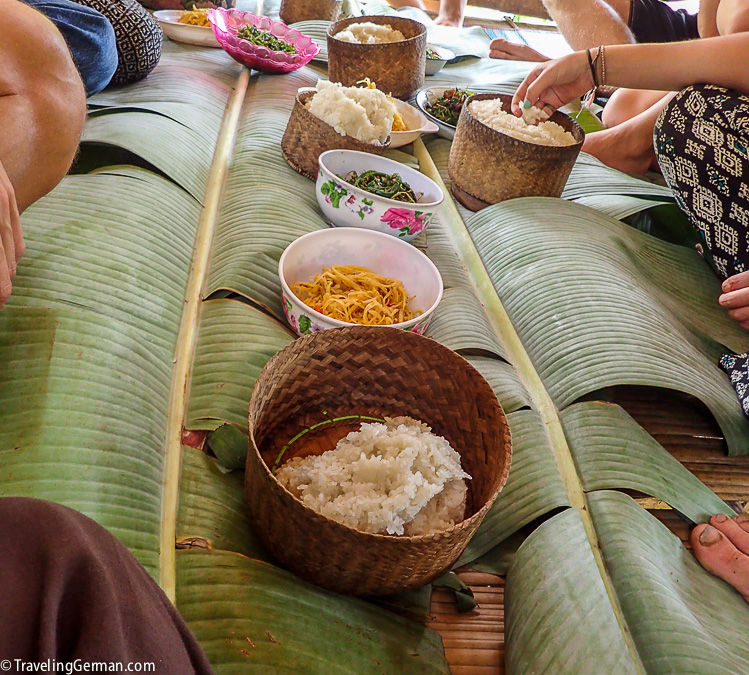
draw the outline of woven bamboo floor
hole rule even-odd
[[[709,487],[738,511],[749,507],[749,457],[731,458],[727,456],[719,427],[705,407],[699,402],[681,395],[630,387],[623,387],[603,392],[598,398],[619,404],[668,450]],[[431,609],[432,619],[428,624],[442,635],[447,659],[454,675],[494,675],[505,672],[504,613],[504,577],[465,570],[459,576],[473,591],[479,607],[469,613],[458,615],[450,592],[439,588],[433,593]],[[649,499],[642,502],[688,546],[690,525],[678,514],[664,505]]]

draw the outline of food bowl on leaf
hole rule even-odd
[[[218,8],[212,10],[207,14],[215,36],[222,48],[239,63],[253,69],[268,73],[287,73],[298,69],[310,62],[319,52],[319,46],[314,41],[297,30],[263,16],[258,16],[249,12],[242,12]],[[237,32],[245,26],[255,26],[258,30],[266,32],[293,47],[294,53],[275,51],[238,37]]]
[[[397,110],[403,119],[407,127],[407,130],[401,131],[392,131],[390,135],[391,142],[389,147],[394,148],[402,147],[414,141],[423,134],[431,134],[438,133],[439,129],[437,124],[428,119],[420,110],[405,102],[395,99]]]
[[[435,75],[445,66],[447,62],[455,58],[455,54],[449,50],[435,45],[427,44],[427,50],[425,72],[427,76]]]
[[[331,150],[320,155],[316,194],[319,205],[325,216],[337,227],[354,227],[378,231],[410,242],[425,231],[443,200],[445,195],[436,183],[420,172],[388,158],[351,150]],[[412,189],[417,199],[414,203],[387,198],[353,185],[351,171],[360,176],[368,171],[391,176],[396,175]]]
[[[506,418],[490,385],[466,360],[435,341],[409,333],[368,326],[357,326],[313,334],[295,341],[272,358],[263,369],[252,392],[249,410],[250,445],[245,472],[245,494],[252,522],[261,541],[282,565],[310,582],[338,592],[362,596],[390,595],[423,586],[452,567],[488,512],[507,479],[512,455],[510,432]],[[320,514],[284,486],[272,469],[304,456],[323,454],[350,431],[358,431],[365,418],[382,419],[407,416],[426,424],[459,454],[461,467],[469,475],[463,519],[420,535],[371,533]]]
[[[441,275],[432,261],[418,249],[392,236],[361,228],[332,228],[306,234],[289,245],[281,256],[278,269],[282,291],[282,304],[289,325],[300,335],[353,325],[328,316],[303,302],[292,290],[293,285],[308,281],[325,268],[339,265],[363,267],[374,273],[402,282],[409,300],[408,307],[418,314],[407,321],[392,324],[387,327],[420,333],[425,331],[442,298],[443,286]]]
[[[465,101],[450,151],[448,166],[452,193],[461,204],[470,210],[477,211],[490,205],[511,199],[536,196],[557,197],[561,196],[584,142],[585,134],[578,123],[562,112],[556,110],[549,120],[538,126],[521,124],[522,129],[534,133],[525,140],[515,136],[505,124],[501,131],[481,121],[474,113],[474,104],[492,102],[506,114],[501,116],[514,122],[518,119],[511,112],[512,96],[495,93],[473,94]],[[560,141],[542,136],[551,133],[543,130],[550,122],[555,134],[567,136],[570,140]]]

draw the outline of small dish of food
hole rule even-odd
[[[337,227],[352,227],[378,231],[409,242],[424,232],[433,218],[438,207],[444,199],[444,194],[436,183],[418,171],[388,158],[351,150],[331,150],[321,154],[319,158],[319,172],[316,187],[317,201],[324,215]]]
[[[437,74],[445,66],[447,62],[455,58],[455,54],[451,51],[447,49],[433,45],[427,44],[425,74],[429,76]]]
[[[378,154],[382,154],[391,142],[390,136],[397,110],[394,100],[368,82],[362,81],[367,86],[345,87],[335,82],[320,80],[315,88],[303,88],[299,89],[281,144],[283,155],[289,165],[302,175],[314,181],[318,178],[318,157],[325,151],[340,148],[345,148]]]
[[[438,125],[439,129],[438,135],[450,140],[454,137],[457,124],[463,105],[467,98],[476,92],[472,90],[450,87],[433,87],[423,89],[417,93],[416,102],[420,110],[426,114],[428,118]]]
[[[328,62],[328,75],[331,81],[341,82],[344,86],[352,86],[367,77],[377,84],[381,90],[401,100],[408,100],[424,85],[427,33],[424,24],[402,16],[367,16],[349,18],[330,24],[327,34]]]
[[[274,21],[264,16],[258,16],[250,12],[242,12],[218,8],[208,11],[208,17],[216,38],[223,49],[238,62],[247,67],[267,73],[286,73],[300,68],[310,62],[319,51],[319,46],[310,38],[280,22]]]
[[[199,46],[221,48],[214,34],[207,16],[209,9],[198,9],[193,11],[173,10],[165,10],[155,11],[153,15],[168,38],[174,41]]]
[[[352,325],[386,326],[421,333],[425,331],[442,297],[443,285],[440,273],[428,257],[418,249],[396,238],[378,232],[355,228],[335,228],[313,232],[301,237],[288,246],[280,258],[279,269],[284,313],[291,327],[300,335]]]
[[[372,326],[353,326],[316,333],[294,341],[267,363],[254,386],[248,412],[249,449],[245,478],[247,504],[258,535],[280,564],[306,580],[338,592],[364,596],[389,595],[425,585],[453,566],[505,483],[510,468],[512,451],[509,425],[490,385],[466,360],[435,341],[408,332]]]
[[[439,131],[437,124],[431,121],[418,109],[405,102],[396,99],[397,114],[394,118],[393,129],[390,135],[391,142],[389,147],[394,148],[401,147],[410,143],[417,139],[421,134],[433,134]]]

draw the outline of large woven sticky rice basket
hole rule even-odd
[[[383,16],[366,16],[347,19],[336,22],[329,27],[327,40],[328,52],[328,72],[330,80],[350,86],[367,77],[377,85],[378,89],[397,98],[406,100],[412,97],[424,85],[425,73],[427,35],[425,26],[417,21],[403,17]],[[352,24],[363,22],[369,22],[377,24],[387,24],[400,31],[407,40],[391,43],[369,44],[358,44],[345,42],[334,38],[335,34]]]
[[[340,0],[282,0],[279,12],[280,17],[283,22],[287,24],[310,20],[314,20],[337,21],[340,15],[343,2]]]
[[[314,181],[318,174],[318,157],[325,151],[335,149],[348,149],[381,155],[390,144],[390,136],[384,145],[367,143],[349,136],[342,136],[332,127],[314,115],[305,107],[305,103],[315,94],[315,89],[299,90],[296,97],[290,118],[281,142],[282,154],[288,164],[300,174]]]
[[[511,438],[506,418],[489,384],[468,362],[435,341],[404,331],[383,327],[356,326],[321,332],[299,339],[273,357],[264,368],[253,391],[249,411],[250,446],[246,468],[245,493],[255,529],[262,542],[283,565],[305,579],[332,590],[353,595],[389,595],[422,586],[447,571],[455,563],[490,508],[506,480],[511,462]],[[361,419],[332,422],[303,433],[321,422],[354,415],[381,417],[407,415],[429,424],[435,434],[444,436],[460,454],[463,467],[470,475],[465,521],[431,536],[391,536],[365,533],[334,522],[310,509],[277,482],[270,469],[285,445],[284,459],[321,453],[335,447],[336,441],[360,426]]]
[[[567,146],[548,146],[526,142],[499,132],[482,123],[470,113],[469,106],[473,100],[502,99],[503,110],[510,112],[511,96],[499,94],[473,94],[465,103],[458,122],[450,153],[448,168],[453,195],[466,207],[475,211],[495,203],[518,197],[539,196],[560,197],[581,149],[585,134],[580,126],[568,116],[557,111],[550,119],[573,134],[578,143]]]

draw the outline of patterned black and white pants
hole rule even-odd
[[[701,85],[686,88],[670,102],[656,123],[654,139],[656,153],[663,175],[671,188],[678,204],[701,235],[705,251],[710,255],[719,276],[724,279],[749,269],[749,96],[710,85]],[[728,354],[722,358],[721,365],[728,374],[737,392],[745,413],[749,416],[749,356]]]

